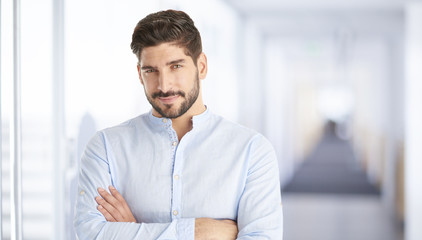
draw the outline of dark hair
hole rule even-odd
[[[196,61],[201,53],[202,51],[202,46],[200,34],[193,21],[185,12],[173,10],[169,10],[165,11],[150,14],[138,22],[134,30],[132,37],[131,49],[136,56],[140,59],[143,48],[147,47],[156,46],[162,43],[166,43],[171,42],[180,47],[185,48],[185,54],[191,57],[196,65]]]

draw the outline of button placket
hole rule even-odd
[[[171,132],[170,136],[171,144],[173,150],[173,154],[172,185],[172,202],[171,215],[172,219],[176,219],[180,218],[181,200],[181,184],[180,177],[178,173],[180,172],[179,169],[182,159],[180,157],[180,152],[184,151],[179,147],[180,143],[178,140],[177,133],[171,127]]]

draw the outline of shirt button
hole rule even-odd
[[[179,180],[179,175],[174,175],[174,179],[177,180]]]
[[[175,141],[171,144],[174,146],[178,145],[177,144],[177,142]]]
[[[165,118],[163,119],[162,120],[163,123],[167,123],[167,119]]]
[[[85,191],[83,189],[81,192],[80,190],[80,195],[84,195],[85,193]]]
[[[174,210],[173,213],[173,215],[177,216],[178,215],[178,211],[176,210]]]

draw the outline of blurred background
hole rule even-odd
[[[202,86],[206,104],[214,112],[263,133],[273,144],[279,159],[284,215],[284,240],[291,240],[367,240],[422,240],[422,106],[422,0],[357,0],[351,1],[329,0],[202,0],[157,1],[135,0],[71,0],[0,0],[1,20],[0,97],[1,163],[1,239],[75,239],[72,222],[79,159],[86,143],[96,130],[115,125],[150,110],[150,106],[146,100],[136,72],[136,58],[130,51],[131,34],[137,22],[149,13],[170,8],[186,11],[194,20],[203,38],[203,48],[208,57],[209,73]]]

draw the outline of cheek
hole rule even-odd
[[[178,75],[177,78],[176,84],[180,86],[178,87],[189,88],[190,88],[192,84],[196,81],[197,76],[196,73],[186,72],[185,73]]]
[[[147,89],[151,89],[152,88],[157,87],[158,81],[159,80],[153,77],[155,76],[148,75],[150,76],[143,75],[142,78],[144,87]]]
[[[156,87],[154,87],[149,84],[144,84],[144,90],[148,93],[150,94],[156,91]]]
[[[153,91],[154,90],[152,84],[151,86],[151,82],[147,81],[144,80],[142,85],[144,89],[145,92],[148,93],[152,93]]]

